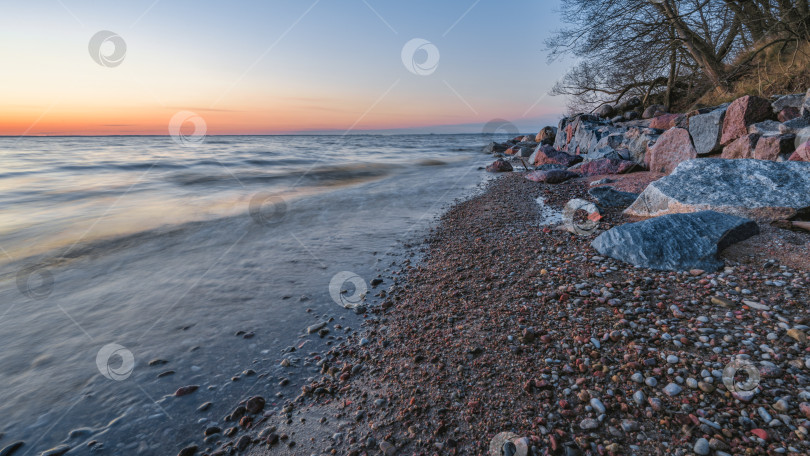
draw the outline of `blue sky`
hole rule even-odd
[[[548,64],[542,41],[560,25],[556,10],[560,2],[548,0],[497,2],[493,0],[416,1],[368,0],[284,0],[213,2],[166,0],[127,2],[106,2],[79,0],[42,0],[6,4],[0,24],[4,70],[0,76],[0,94],[9,104],[0,119],[7,127],[1,134],[20,134],[8,129],[29,128],[29,134],[86,133],[147,133],[165,130],[165,122],[179,110],[193,111],[205,118],[211,133],[271,133],[307,130],[413,129],[424,132],[437,125],[465,125],[457,129],[472,130],[494,118],[505,118],[529,132],[555,121],[564,110],[565,100],[544,95],[571,64],[570,60]],[[88,52],[89,38],[102,29],[117,33],[126,42],[126,55],[121,65],[110,69],[95,63]],[[430,74],[420,75],[409,72],[402,60],[403,45],[415,38],[426,40],[438,49],[438,64]],[[413,57],[419,61],[427,56],[424,49]]]

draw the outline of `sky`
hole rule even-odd
[[[413,0],[235,0],[229,1],[155,0],[112,2],[81,0],[34,0],[5,3],[0,21],[0,135],[67,135],[168,134],[171,127],[186,133],[205,127],[207,134],[276,134],[300,132],[478,132],[492,119],[504,119],[525,132],[537,131],[547,124],[555,124],[565,109],[565,100],[546,93],[571,65],[570,61],[548,62],[543,43],[548,34],[559,28],[558,0]]]

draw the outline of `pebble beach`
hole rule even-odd
[[[321,374],[311,377],[298,397],[273,410],[251,407],[247,397],[225,430],[206,430],[206,443],[193,450],[214,456],[244,451],[254,455],[289,454],[502,454],[505,440],[517,442],[517,454],[699,454],[807,454],[810,411],[807,288],[810,278],[807,263],[791,261],[806,251],[810,234],[763,227],[761,233],[723,252],[724,268],[715,272],[697,271],[670,272],[638,268],[598,255],[589,244],[598,232],[630,221],[619,209],[604,210],[597,233],[581,237],[544,224],[538,197],[551,209],[560,210],[570,198],[585,197],[596,176],[554,185],[533,182],[514,171],[489,182],[484,192],[452,207],[441,218],[419,251],[390,275],[383,274],[368,307],[362,330],[315,359]],[[638,173],[614,177],[613,187],[636,192],[656,176]]]

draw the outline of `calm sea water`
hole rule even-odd
[[[166,137],[0,138],[0,347],[0,448],[18,439],[26,442],[19,454],[35,454],[64,442],[73,448],[69,454],[174,454],[188,443],[201,443],[204,428],[220,421],[241,399],[257,393],[267,398],[269,410],[296,396],[299,382],[318,371],[306,356],[338,342],[360,324],[357,315],[337,304],[330,294],[330,284],[338,273],[356,274],[366,283],[381,273],[387,289],[394,262],[401,258],[404,243],[418,240],[437,214],[455,199],[469,194],[486,178],[480,169],[488,160],[479,150],[488,139],[477,135],[418,135],[410,136],[352,136],[210,137],[197,147],[185,147]],[[342,326],[324,339],[305,335],[304,327],[329,316]],[[200,385],[199,391],[179,399],[171,394],[183,385]],[[283,356],[294,359],[291,369],[278,366]],[[195,411],[204,401],[214,404],[205,412]],[[294,354],[281,352],[288,346],[301,346]],[[277,385],[282,377],[293,380],[288,387]],[[166,360],[165,364],[149,366],[154,359]]]

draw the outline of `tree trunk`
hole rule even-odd
[[[667,110],[671,112],[672,104],[672,98],[674,85],[677,72],[677,49],[674,45],[671,50],[670,57],[670,70],[667,82],[667,87],[664,102],[667,107]]]
[[[654,5],[665,18],[667,18],[671,25],[678,35],[686,49],[700,66],[705,74],[716,87],[723,88],[727,88],[727,83],[724,78],[725,66],[717,57],[712,47],[686,24],[677,12],[667,0],[660,3],[654,3]]]

